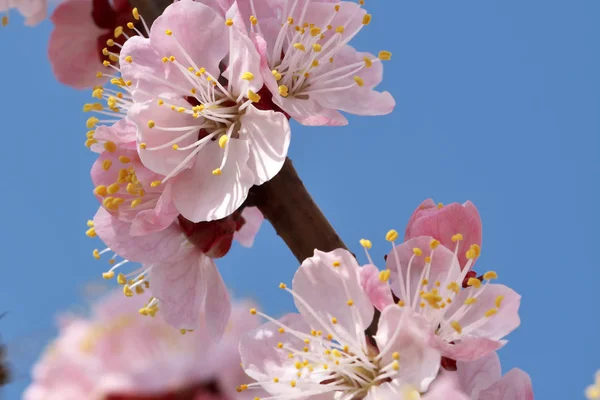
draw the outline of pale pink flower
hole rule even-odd
[[[586,388],[585,394],[588,400],[600,400],[600,370],[596,372],[594,384],[591,385]]]
[[[125,0],[65,0],[53,12],[51,19],[55,26],[50,38],[48,53],[54,74],[59,82],[78,89],[88,88],[101,83],[105,80],[102,76],[98,76],[98,72],[104,62],[113,63],[118,61],[119,46],[115,45],[110,50],[116,54],[109,54],[107,47],[107,42],[113,42],[119,45],[123,43],[126,38],[125,32],[134,32],[126,26],[133,18],[131,5]]]
[[[430,236],[440,241],[442,245],[448,248],[452,248],[455,244],[452,239],[454,235],[461,234],[463,238],[461,242],[462,247],[458,253],[458,257],[461,267],[465,266],[467,262],[465,252],[472,245],[476,245],[481,246],[482,240],[482,224],[480,216],[477,209],[472,202],[468,201],[463,204],[453,203],[446,205],[439,203],[436,205],[432,199],[427,199],[420,204],[412,215],[407,225],[405,233],[404,241],[421,236]]]
[[[421,319],[429,328],[432,344],[439,348],[444,356],[454,360],[469,361],[483,357],[503,346],[506,342],[503,338],[521,324],[518,312],[520,301],[520,295],[504,285],[489,283],[498,277],[495,271],[489,271],[483,275],[482,280],[473,277],[466,279],[464,289],[463,284],[473,261],[479,256],[479,246],[473,244],[466,254],[468,261],[461,271],[456,255],[462,238],[458,234],[455,238],[455,251],[450,250],[431,237],[419,237],[411,239],[393,248],[387,256],[386,270],[381,272],[380,278],[385,281],[391,277],[391,289],[398,298],[398,304]],[[393,243],[397,239],[398,233],[392,229],[385,238]]]
[[[233,21],[239,19],[236,5],[229,9],[227,20],[213,9],[199,2],[184,0],[170,5],[154,23],[148,39],[138,36],[130,38],[124,45],[120,54],[121,75],[124,80],[131,83],[128,87],[134,102],[127,115],[137,124],[138,150],[142,161],[147,168],[163,176],[162,185],[174,178],[172,195],[175,206],[186,219],[195,222],[216,220],[228,216],[241,206],[253,185],[260,185],[269,180],[279,172],[286,157],[290,139],[290,126],[284,113],[259,108],[261,97],[258,93],[263,86],[263,79],[260,73],[260,58],[253,44],[244,31],[240,30]]]
[[[182,335],[159,318],[138,318],[137,309],[144,305],[140,298],[126,300],[117,292],[98,303],[89,318],[73,317],[60,327],[58,338],[54,341],[33,369],[33,381],[24,394],[24,400],[136,399],[143,398],[187,398],[192,399],[194,395],[203,400],[245,400],[245,393],[236,393],[235,384],[245,375],[239,364],[238,342],[241,335],[256,327],[256,322],[247,315],[247,303],[235,306],[225,334],[219,342],[212,340],[204,315],[199,315],[201,323],[196,330]],[[183,393],[189,393],[187,397],[176,397]]]
[[[279,286],[293,295],[299,314],[289,314],[278,320],[272,318],[253,308],[249,311],[270,321],[242,338],[240,345],[243,366],[247,374],[258,382],[240,385],[241,390],[261,387],[271,395],[270,399],[288,399],[315,398],[325,394],[330,398],[362,398],[368,395],[380,385],[390,382],[398,390],[424,392],[438,373],[440,365],[440,353],[428,345],[426,332],[423,326],[409,314],[395,304],[384,309],[379,319],[377,332],[372,343],[365,335],[364,330],[371,324],[374,314],[373,306],[360,284],[360,269],[353,255],[346,250],[339,249],[327,253],[316,250],[314,256],[305,260],[294,276],[291,290],[283,283]]]
[[[47,13],[47,0],[0,0],[0,14],[4,14],[1,18],[1,22],[2,26],[6,26],[9,22],[8,12],[12,9],[16,9],[25,19],[25,25],[30,26],[34,26],[45,20]]]
[[[469,395],[468,399],[475,400],[533,400],[533,391],[531,381],[527,373],[517,368],[513,369],[502,377],[500,360],[496,353],[492,353],[487,356],[475,361],[467,362],[458,362],[456,374],[463,391]]]
[[[392,54],[384,50],[377,56],[357,51],[347,43],[363,28],[371,22],[371,15],[357,4],[345,1],[337,2],[328,1],[288,0],[273,1],[268,8],[261,1],[247,0],[252,11],[250,28],[262,61],[261,69],[265,84],[272,94],[272,102],[301,124],[308,125],[346,125],[347,121],[340,111],[358,115],[381,115],[390,113],[396,104],[389,92],[379,92],[373,89],[382,81],[383,72],[381,60],[389,60]]]

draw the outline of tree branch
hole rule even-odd
[[[343,242],[310,195],[298,175],[289,157],[280,172],[272,179],[262,185],[251,189],[252,204],[257,206],[300,262],[313,256],[315,248],[322,251],[331,251],[338,248],[347,248]]]

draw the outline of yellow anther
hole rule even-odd
[[[134,28],[134,24],[132,22],[128,22],[127,25],[128,29],[133,30]]]
[[[95,89],[92,93],[92,97],[99,98],[97,99],[102,99],[103,91],[102,87],[97,89]],[[100,72],[100,77],[102,77],[102,75]]]
[[[144,292],[144,290],[142,286],[136,286],[135,288],[135,292],[138,294],[143,294]]]
[[[102,166],[103,170],[107,171],[111,168],[112,164],[112,161],[110,160],[104,160],[103,164]]]
[[[295,368],[299,370],[302,369],[303,366],[301,362],[300,361],[296,361],[295,364]]]
[[[367,25],[371,22],[372,16],[370,14],[366,14],[363,16],[362,23],[363,25]]]
[[[318,60],[315,59],[315,61],[314,59],[311,65],[312,67],[316,67],[320,65]]]
[[[131,162],[131,159],[129,157],[123,156],[119,156],[118,158],[121,163],[126,164]]]
[[[167,29],[165,32],[165,33],[167,36],[171,36],[173,32],[171,31],[173,30]]]
[[[430,247],[432,250],[437,248],[440,244],[440,242],[438,240],[434,239],[432,239],[430,243]]]
[[[154,188],[159,186],[163,183],[162,182],[161,180],[155,180],[157,181],[152,181],[151,183],[151,187]]]
[[[126,62],[131,63],[132,63],[133,59],[132,60],[132,56],[126,56],[125,59]]]
[[[107,48],[103,48],[102,50],[102,54],[105,56],[108,56],[109,54],[108,50]]]
[[[378,55],[378,58],[383,61],[387,61],[391,60],[392,54],[391,52],[387,51],[380,51]]]
[[[257,314],[257,310],[255,308],[251,308],[250,311],[251,315],[255,315]]]
[[[110,61],[106,60],[103,61],[103,66],[105,67],[109,67],[111,65]]]
[[[392,272],[388,269],[384,270],[379,272],[379,280],[382,282],[386,282],[390,279],[391,273]]]
[[[399,369],[399,365],[398,361],[393,361],[392,364],[392,368],[396,371],[400,370]]]
[[[294,20],[290,15],[287,19],[287,21],[289,25],[293,25],[294,24]]]
[[[219,139],[218,141],[220,149],[221,148],[225,148],[229,140],[228,136],[226,135],[222,135]]]
[[[394,352],[392,353],[392,357],[394,360],[398,360],[400,357],[400,356],[398,352]]]
[[[8,25],[9,21],[9,19],[7,15],[3,15],[5,16],[2,16],[2,18],[1,22],[3,27],[6,27]]]
[[[466,305],[471,305],[476,303],[477,301],[477,299],[473,297],[470,297],[466,299],[464,303]]]
[[[155,122],[153,120],[150,120],[147,122],[147,126],[151,129],[155,127]]]
[[[243,80],[252,81],[254,78],[254,74],[250,72],[244,72],[241,76],[241,77]]]
[[[334,62],[334,58],[332,57],[330,57],[329,60],[330,63],[333,63]]]
[[[251,90],[248,90],[247,97],[250,100],[255,103],[257,103],[260,101],[261,97],[257,94]]]
[[[111,47],[115,45],[115,43],[113,39],[108,39],[106,43],[108,47]]]
[[[232,19],[227,19],[225,22],[226,25],[228,26],[232,26],[234,23]]]
[[[393,242],[398,239],[399,235],[397,231],[393,229],[388,231],[385,237],[387,241]]]
[[[93,128],[99,121],[98,118],[94,117],[90,117],[86,122],[86,127],[89,129]]]
[[[281,80],[282,76],[277,70],[272,70],[271,72],[274,77],[277,81]]]
[[[140,148],[141,149],[145,149],[147,148],[147,144],[142,142],[142,144],[141,142],[139,146]]]
[[[423,253],[421,249],[419,248],[413,248],[413,252],[415,256],[419,257],[423,255]]]
[[[469,259],[474,259],[480,256],[481,250],[479,246],[475,244],[474,244],[472,245],[471,245],[469,250],[466,253],[466,257]]]
[[[335,324],[333,325],[337,324],[337,319],[336,317],[332,317],[331,320],[332,324]]]
[[[310,29],[310,32],[311,36],[315,37],[321,34],[321,29],[316,27],[314,27]]]
[[[286,284],[282,282],[282,283],[279,284],[279,288],[282,289],[286,289],[287,287],[287,285]]]
[[[222,170],[219,168],[217,168],[212,171],[212,175],[217,176],[223,175],[222,174]]]
[[[117,276],[117,282],[122,285],[125,285],[127,282],[126,276],[124,274],[120,273]]]
[[[322,50],[322,46],[320,44],[316,43],[312,45],[313,50],[316,52],[321,52]]]
[[[452,328],[459,334],[463,333],[462,332],[462,328],[459,322],[457,321],[452,321],[451,324]]]
[[[303,74],[306,79],[308,79],[310,75],[308,72],[306,72]]]
[[[273,382],[276,383],[280,382],[279,381],[279,378],[275,377],[274,379],[273,377]]]
[[[372,244],[370,240],[364,238],[360,240],[361,247],[362,246],[367,249],[371,249],[372,248]]]
[[[140,18],[140,16],[137,8],[138,7],[134,8],[133,7],[132,14],[135,20],[139,20]]]
[[[249,19],[252,25],[256,25],[258,21],[258,19],[253,15],[251,15]]]
[[[456,234],[451,237],[451,238],[453,242],[461,241],[464,240],[463,235],[459,233]]]
[[[427,264],[431,263],[431,258],[430,256],[426,256],[424,259],[425,263]]]
[[[373,62],[370,57],[365,56],[363,59],[365,63],[365,67],[367,68],[371,68],[373,64]]]
[[[102,275],[103,278],[108,280],[113,278],[115,274],[114,271],[107,271],[109,272],[104,272]]]
[[[173,56],[171,56],[168,58],[170,62],[175,62],[176,60],[177,59]]]
[[[486,311],[485,316],[486,317],[488,318],[496,314],[497,314],[498,310],[495,308],[493,308]]]
[[[112,195],[117,193],[120,189],[120,187],[118,183],[114,183],[114,184],[109,185],[107,189],[107,192]]]
[[[161,60],[163,63],[166,63],[170,60],[166,57],[162,57]]]
[[[111,153],[116,151],[117,147],[115,143],[111,141],[106,141],[103,146],[105,150]]]
[[[277,348],[281,349],[283,348],[283,344],[282,342],[278,342],[277,344]]]
[[[354,304],[353,300],[349,299],[347,302],[348,307],[349,306],[353,306]]]
[[[498,277],[497,273],[494,271],[489,271],[485,273],[483,277],[486,281],[487,280],[497,279]]]
[[[99,251],[97,250],[99,249],[94,249],[92,253],[94,258],[98,260],[101,256]]]
[[[278,88],[278,90],[279,94],[283,97],[288,97],[289,93],[289,91],[288,86],[284,85],[280,85]]]
[[[447,285],[447,289],[452,291],[456,293],[459,293],[460,290],[459,286],[456,282],[452,282]]]
[[[177,110],[177,112],[182,113],[183,113],[187,110],[183,107],[178,107]]]
[[[467,285],[470,286],[477,288],[480,288],[481,286],[482,285],[480,280],[476,278],[469,278],[467,282]]]
[[[423,279],[421,283],[422,285],[423,286],[429,285],[427,284],[429,283],[428,279]]]
[[[114,30],[114,37],[116,38],[120,37],[123,33],[123,27],[121,26],[117,26]]]
[[[139,199],[135,199],[131,201],[130,206],[132,208],[133,208],[137,207],[140,203],[141,205],[142,199],[137,198]]]
[[[336,33],[341,34],[343,33],[345,29],[344,26],[339,26],[335,29]]]
[[[357,76],[353,76],[355,77],[353,78],[356,83],[359,87],[363,87],[364,85],[364,81],[361,77]]]
[[[405,302],[403,300],[399,300],[397,304],[399,307],[403,307],[405,306]]]
[[[107,195],[107,190],[106,186],[102,185],[99,185],[94,189],[94,193],[95,195],[103,197]]]
[[[123,292],[126,297],[132,297],[134,294],[129,285],[125,285],[123,288]]]
[[[501,304],[504,299],[504,296],[500,295],[496,297],[495,302],[496,308],[500,308]]]
[[[285,333],[285,329],[284,328],[280,328],[279,327],[278,332],[281,334]]]
[[[337,13],[340,9],[340,5],[335,5],[334,8]]]
[[[332,334],[328,334],[326,337],[326,339],[330,341],[333,340],[333,336]]]
[[[290,386],[292,387],[296,387],[296,380],[291,380],[290,382]]]
[[[88,220],[86,223],[86,224],[88,227],[92,227],[95,226],[95,225],[93,220]]]
[[[303,52],[306,50],[304,45],[301,43],[295,43],[294,42],[293,47],[296,49],[300,51],[304,51]]]
[[[336,357],[340,358],[343,355],[338,351],[340,350],[335,349],[333,351],[332,349],[332,354]]]

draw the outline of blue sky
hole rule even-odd
[[[472,200],[480,210],[484,226],[483,252],[477,268],[497,270],[502,281],[522,294],[521,325],[500,354],[506,371],[517,366],[531,374],[537,399],[582,398],[582,392],[600,366],[598,295],[600,268],[594,255],[599,241],[600,207],[596,205],[600,168],[600,52],[600,2],[595,0],[463,1],[366,0],[374,22],[353,42],[357,48],[375,52],[382,49],[393,51],[382,87],[393,93],[398,105],[393,115],[377,118],[351,118],[348,128],[311,128],[294,125],[290,155],[311,193],[351,249],[361,255],[358,239],[365,236],[374,242],[373,258],[380,261],[388,248],[383,236],[391,227],[402,231],[413,209],[427,196],[444,203]],[[0,309],[10,313],[0,321],[1,338],[9,343],[18,380],[3,391],[6,399],[17,399],[28,382],[28,367],[54,332],[55,313],[85,305],[82,287],[104,285],[100,274],[107,266],[91,257],[91,250],[100,245],[85,236],[85,222],[97,208],[88,174],[94,156],[83,147],[86,116],[80,110],[91,94],[72,90],[55,83],[45,54],[51,25],[48,20],[36,29],[24,28],[14,13],[10,25],[0,31],[0,47],[3,51],[2,126],[4,144],[0,147],[4,189],[0,207],[2,264]],[[276,288],[279,281],[290,281],[298,263],[269,226],[265,225],[251,251],[237,246],[218,263],[227,282],[237,296],[254,296],[272,315],[292,310],[292,301]]]

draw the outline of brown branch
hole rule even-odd
[[[347,248],[343,242],[310,195],[298,175],[289,158],[285,162],[283,168],[274,178],[262,185],[254,187],[251,194],[252,203],[258,207],[277,232],[300,262],[313,256],[315,248],[322,251],[331,251],[338,248]]]

